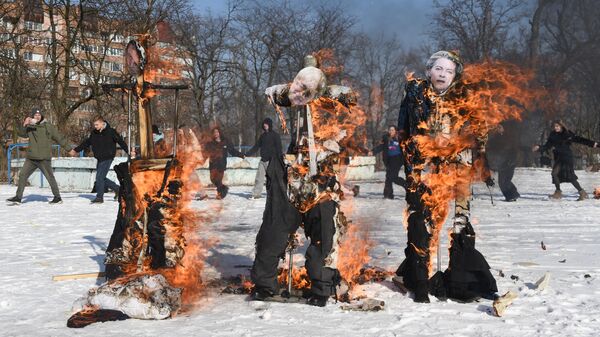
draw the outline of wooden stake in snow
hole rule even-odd
[[[517,298],[518,298],[518,294],[517,293],[512,291],[509,291],[502,296],[496,299],[493,304],[494,314],[499,317],[501,317],[508,306]]]
[[[537,290],[539,292],[544,291],[548,284],[549,284],[550,278],[550,273],[546,272],[543,277],[540,278],[535,284],[535,290]]]
[[[51,280],[55,281],[74,280],[79,279],[92,278],[96,278],[105,277],[105,273],[103,272],[95,272],[91,273],[81,273],[77,274],[57,275],[53,276]]]

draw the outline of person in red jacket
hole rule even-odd
[[[218,127],[212,128],[212,140],[206,144],[205,150],[207,153],[209,160],[210,180],[217,189],[217,199],[222,199],[228,194],[228,187],[222,182],[227,165],[227,156],[230,155],[242,158],[244,158],[244,156],[241,152],[237,151],[229,139],[222,135],[221,131]]]

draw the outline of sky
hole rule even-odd
[[[431,19],[432,12],[433,0],[309,0],[310,1],[326,1],[332,3],[338,2],[347,7],[349,13],[357,19],[355,29],[366,33],[373,36],[377,36],[383,32],[391,35],[395,34],[399,40],[408,48],[420,46],[423,42],[428,40],[427,34],[429,30],[428,26]],[[196,8],[200,12],[210,10],[216,14],[225,11],[227,7],[227,0],[192,0]],[[297,1],[304,3],[308,0],[291,0],[292,2]]]

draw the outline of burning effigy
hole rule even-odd
[[[403,146],[406,162],[405,168],[408,184],[406,201],[408,205],[405,215],[408,232],[408,240],[405,252],[405,259],[399,267],[394,281],[414,293],[416,302],[429,302],[429,294],[442,298],[451,298],[463,301],[471,301],[481,297],[492,298],[497,291],[496,282],[484,257],[475,247],[476,235],[470,214],[471,183],[484,180],[488,186],[494,184],[486,164],[485,147],[488,133],[504,120],[520,119],[522,113],[534,105],[539,92],[529,87],[533,75],[510,64],[489,61],[479,65],[465,66],[456,52],[441,51],[432,55],[426,66],[427,78],[419,79],[409,76],[399,116],[399,129],[404,139]],[[450,231],[449,265],[445,272],[441,270],[439,243],[441,230],[450,213],[450,204],[454,200],[453,225]],[[433,273],[432,258],[438,255],[437,273]]]
[[[295,154],[286,161],[281,157],[271,160],[267,170],[268,185],[267,198],[262,224],[256,239],[256,255],[251,274],[254,285],[253,300],[267,300],[280,294],[278,278],[278,262],[285,254],[287,246],[295,241],[294,233],[302,225],[310,243],[306,253],[305,273],[295,272],[307,277],[289,277],[288,284],[307,288],[308,303],[317,306],[325,306],[329,297],[335,294],[342,279],[350,279],[355,276],[351,274],[360,272],[361,265],[349,267],[340,259],[350,254],[344,254],[345,237],[351,227],[340,207],[343,193],[338,171],[343,145],[355,137],[364,114],[356,113],[357,96],[348,86],[328,85],[324,71],[319,68],[318,60],[312,55],[305,57],[305,67],[299,72],[291,83],[278,85],[266,89],[265,93],[269,101],[276,107],[285,129],[285,118],[279,107],[296,107],[297,111],[293,138]],[[286,279],[295,269],[290,260],[290,264],[282,278]]]
[[[128,318],[149,319],[162,319],[175,316],[179,311],[193,305],[201,292],[204,243],[198,236],[198,224],[202,223],[200,214],[190,208],[189,204],[199,187],[199,181],[195,175],[195,168],[204,162],[198,138],[191,130],[178,129],[177,92],[187,87],[183,85],[169,85],[153,83],[157,65],[147,61],[152,51],[147,37],[143,36],[139,41],[130,41],[126,55],[129,71],[133,76],[133,82],[120,85],[112,85],[111,88],[122,88],[133,91],[138,103],[138,132],[140,144],[139,156],[114,167],[120,183],[118,217],[105,256],[105,274],[107,282],[91,290],[73,306],[76,312],[69,320],[68,327],[82,327],[95,322]],[[166,155],[153,150],[151,100],[158,90],[174,90],[176,94],[173,137],[169,145],[171,152]]]

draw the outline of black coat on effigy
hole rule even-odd
[[[279,289],[277,278],[279,259],[285,255],[285,250],[288,244],[289,235],[296,232],[301,223],[302,218],[300,213],[290,202],[287,196],[287,176],[283,159],[279,158],[270,161],[266,172],[267,178],[267,198],[261,226],[256,238],[256,254],[251,273],[252,282],[255,284],[255,289],[269,292],[273,294],[277,293]]]
[[[289,200],[287,196],[287,172],[282,157],[277,157],[270,161],[267,170],[267,198],[261,226],[256,238],[256,254],[251,273],[251,279],[255,285],[255,289],[273,294],[277,294],[279,290],[279,285],[277,280],[279,259],[284,256],[290,234],[294,234],[302,222],[306,234],[310,239],[310,244],[306,252],[305,266],[311,281],[311,294],[330,297],[335,291],[335,287],[339,282],[339,271],[325,266],[325,260],[334,245],[333,239],[335,232],[335,218],[337,214],[337,209],[334,201],[329,200],[320,202],[304,214],[300,213]]]
[[[418,135],[424,135],[427,131],[422,125],[427,124],[436,107],[431,98],[433,93],[429,82],[425,80],[411,80],[406,84],[405,93],[399,113],[398,128],[401,137],[405,142],[405,170],[408,184],[406,199],[410,215],[408,219],[408,240],[405,252],[406,258],[397,269],[396,274],[402,277],[405,286],[416,293],[428,292],[439,297],[448,297],[464,300],[470,300],[476,297],[488,297],[497,290],[495,281],[490,272],[490,268],[482,254],[475,249],[475,234],[470,224],[458,234],[453,234],[454,238],[451,248],[449,266],[444,273],[435,273],[440,276],[428,279],[428,263],[430,259],[429,247],[431,236],[428,231],[428,224],[432,223],[431,215],[433,210],[423,202],[423,195],[432,192],[424,182],[416,178],[421,173],[415,168],[424,162],[426,158],[422,158],[416,143],[410,139]],[[448,102],[459,99],[467,95],[467,89],[462,83],[456,83],[441,99]]]
[[[561,132],[551,132],[545,144],[540,147],[541,153],[546,152],[552,149],[554,160],[553,168],[560,170],[558,176],[559,180],[558,182],[553,179],[553,183],[571,182],[578,179],[574,171],[574,156],[571,147],[572,143],[577,143],[591,147],[593,147],[595,143],[594,141],[578,136],[568,130],[565,129]]]

